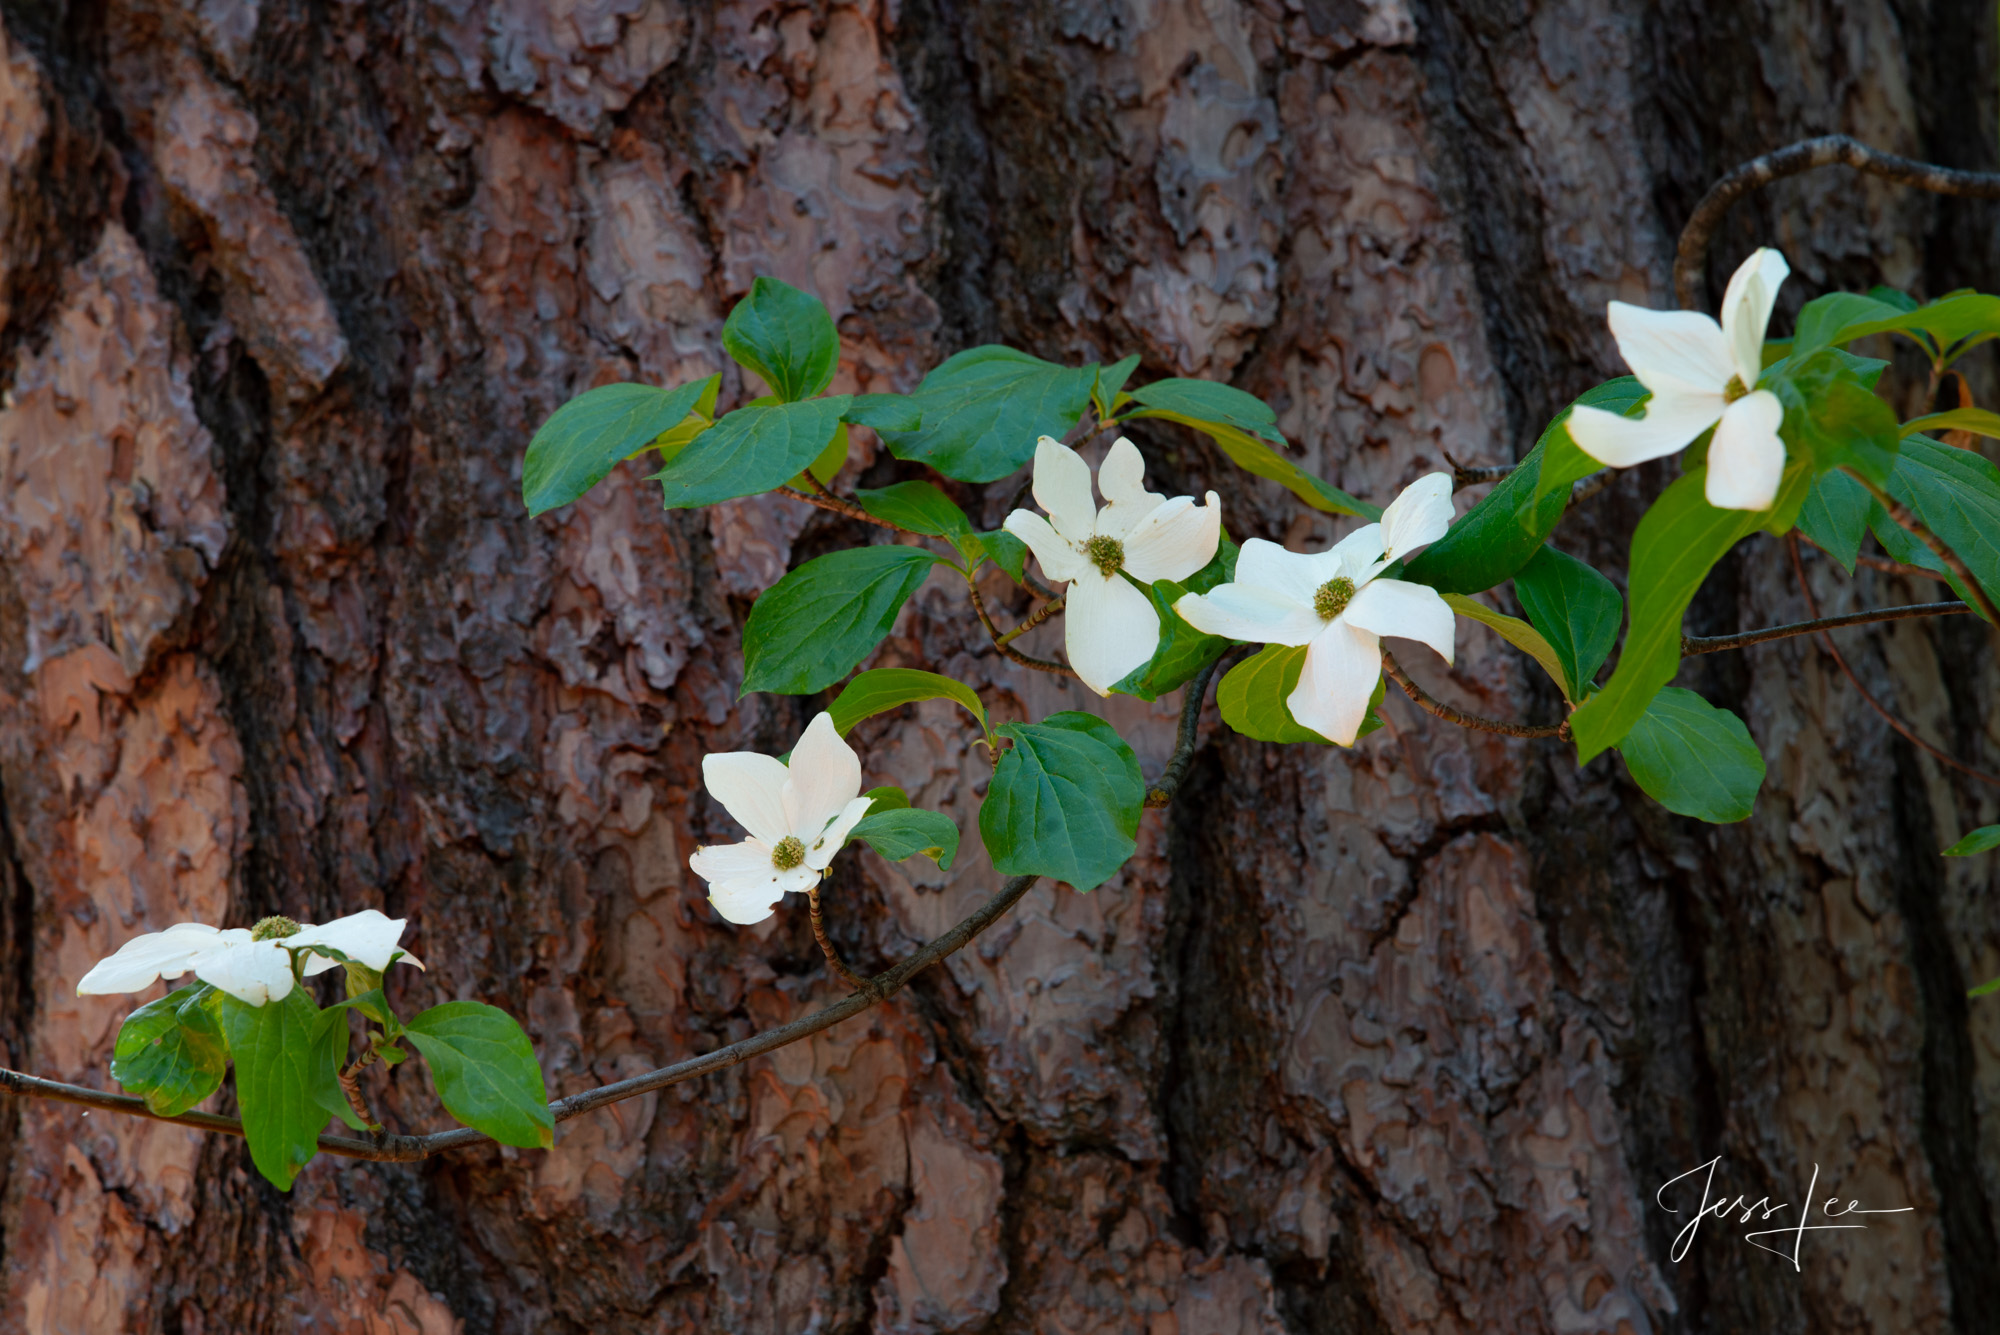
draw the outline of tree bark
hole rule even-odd
[[[862,0],[855,4],[0,0],[0,1046],[15,1069],[102,1086],[125,999],[75,999],[85,968],[139,930],[384,908],[431,967],[393,980],[399,1008],[476,997],[522,1017],[558,1095],[702,1053],[838,998],[800,904],[753,930],[717,922],[685,857],[733,827],[698,784],[705,752],[786,749],[819,701],[737,693],[748,602],[793,563],[864,536],[850,521],[773,496],[668,514],[634,467],[541,521],[518,501],[521,452],[546,413],[591,384],[723,374],[725,403],[745,397],[719,323],[760,272],[815,290],[840,323],[840,391],[905,390],[950,351],[989,340],[1072,361],[1144,353],[1144,374],[1216,376],[1270,399],[1306,467],[1378,502],[1424,471],[1514,459],[1573,394],[1621,370],[1602,321],[1607,298],[1670,305],[1674,235],[1707,183],[1749,155],[1827,131],[1949,166],[1995,166],[1991,5],[1400,0]],[[1386,728],[1351,751],[1254,744],[1214,723],[1175,806],[1148,814],[1130,867],[1091,895],[1040,885],[998,928],[883,1008],[771,1057],[566,1123],[550,1153],[483,1147],[412,1166],[316,1160],[287,1197],[260,1183],[239,1141],[47,1103],[0,1103],[0,1332],[641,1332],[1892,1332],[2000,1329],[2000,1006],[1964,994],[2000,968],[1994,861],[1935,857],[1959,832],[2000,817],[2000,797],[1896,737],[1808,638],[1693,659],[1680,680],[1747,718],[1771,772],[1748,822],[1704,827],[1652,806],[1611,758],[1453,729],[1390,692]],[[1739,204],[1711,253],[1710,300],[1749,246],[1778,244],[1793,265],[1776,327],[1817,291],[1885,282],[1927,295],[2000,282],[1994,205],[1936,200],[1829,169]],[[2000,764],[1993,632],[1961,616],[1836,631],[1863,681],[1938,745],[1987,770]],[[1001,719],[1085,707],[1107,715],[1157,774],[1179,702],[1104,701],[986,652],[961,590],[925,587],[876,658],[972,681]],[[878,968],[950,925],[998,883],[974,840],[949,875],[852,854],[825,894],[830,932],[856,968]],[[1798,1270],[1712,1219],[1680,1260],[1658,1188],[1717,1155],[1716,1193],[1800,1204],[1808,1185],[1896,1213],[1804,1239]],[[974,827],[988,768],[961,715],[923,705],[857,730],[867,773]],[[1167,428],[1141,440],[1175,489],[1221,491],[1231,535],[1311,542],[1344,531]],[[1462,621],[1458,665],[1402,655],[1425,690],[1496,718],[1559,718],[1556,694],[1513,649]],[[1782,543],[1759,536],[1719,567],[1688,619],[1697,636],[1805,618]],[[1631,525],[1673,472],[1664,462],[1624,474],[1565,523],[1557,542],[1617,572]],[[1935,599],[1937,587],[1807,560],[1828,612]],[[371,1067],[361,1084],[392,1130],[448,1124],[422,1072]],[[860,430],[844,486],[907,473]],[[1021,484],[954,490],[990,526]],[[1987,352],[1971,392],[1996,401]]]

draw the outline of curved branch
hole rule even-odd
[[[1936,194],[1993,199],[2000,198],[2000,174],[1963,171],[1878,152],[1847,136],[1835,135],[1806,140],[1755,158],[1731,171],[1714,184],[1698,204],[1680,236],[1674,270],[1675,291],[1682,309],[1696,310],[1696,288],[1712,237],[1730,207],[1744,196],[1776,180],[1826,166],[1842,164],[1866,173]]]
[[[873,981],[857,974],[844,962],[825,931],[820,900],[820,886],[816,882],[808,891],[811,925],[813,934],[831,968],[851,989],[874,997],[875,991]]]
[[[1961,613],[1971,610],[1965,602],[1953,600],[1942,602],[1877,609],[1773,627],[1731,635],[1707,637],[1682,636],[1683,657],[1734,649],[1785,638],[1855,625]]]
[[[780,486],[773,489],[777,494],[862,522],[905,535],[917,537],[930,537],[871,514],[857,504],[833,495],[822,487],[817,493],[804,492],[788,486]]]
[[[1867,690],[1828,635],[1819,633],[1819,642],[1862,698],[1894,731],[1941,762],[1985,783],[2000,787],[2000,778],[1961,762],[1924,739],[1891,712]],[[1808,610],[1817,618],[1817,605],[1810,588],[1799,551],[1798,536],[1796,531],[1787,535],[1789,557]]]
[[[966,918],[889,970],[864,980],[837,964],[844,976],[859,979],[859,990],[828,1007],[774,1029],[660,1069],[551,1102],[550,1109],[556,1122],[737,1064],[824,1031],[894,996],[917,974],[956,952],[990,927],[1029,891],[1039,877],[1027,875],[1012,877]],[[43,1079],[0,1067],[0,1088],[18,1096],[36,1097],[237,1136],[245,1134],[239,1118],[197,1111],[167,1117],[153,1112],[142,1099]],[[337,1156],[381,1162],[410,1162],[490,1139],[481,1132],[461,1127],[422,1136],[378,1134],[367,1139],[325,1133],[318,1138],[318,1150]],[[1147,805],[1166,805],[1182,783],[1193,752],[1205,689],[1223,662],[1220,658],[1190,683],[1175,749],[1158,784],[1147,792]],[[815,929],[823,947],[827,945],[816,920]]]
[[[1384,672],[1422,709],[1441,719],[1470,729],[1523,738],[1558,737],[1568,741],[1571,729],[1567,720],[1559,724],[1543,725],[1518,724],[1488,719],[1461,711],[1430,696],[1409,677],[1386,649],[1381,652]]]

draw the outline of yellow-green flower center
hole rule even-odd
[[[1749,392],[1740,375],[1732,375],[1725,387],[1724,391],[1725,403],[1732,403],[1746,396]]]
[[[1345,576],[1337,576],[1324,584],[1315,592],[1313,605],[1315,613],[1323,620],[1329,622],[1344,612],[1357,590],[1353,580]]]
[[[774,867],[779,870],[786,871],[796,868],[804,861],[806,849],[801,840],[795,836],[786,836],[773,848],[772,855]]]
[[[298,933],[301,929],[301,925],[293,919],[280,915],[272,915],[261,920],[252,928],[252,941],[261,941],[285,938]]]
[[[1094,536],[1084,544],[1084,553],[1087,559],[1108,577],[1122,568],[1125,556],[1122,544],[1118,539],[1107,536]]]

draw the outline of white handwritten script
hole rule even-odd
[[[1703,1220],[1713,1217],[1719,1221],[1729,1215],[1738,1215],[1737,1223],[1764,1222],[1793,1207],[1787,1202],[1772,1203],[1768,1195],[1753,1203],[1741,1194],[1733,1199],[1712,1197],[1714,1173],[1720,1160],[1719,1156],[1666,1182],[1656,1194],[1656,1203],[1671,1214],[1685,1213],[1666,1203],[1667,1192],[1677,1184],[1700,1175],[1702,1182],[1701,1206],[1676,1236],[1671,1253],[1672,1262],[1679,1263],[1691,1248]],[[1804,1236],[1807,1232],[1865,1229],[1868,1225],[1861,1222],[1811,1224],[1820,1167],[1815,1163],[1802,1211],[1795,1224],[1743,1233],[1743,1239],[1756,1247],[1787,1258],[1797,1271]],[[1888,1209],[1863,1209],[1858,1201],[1850,1199],[1843,1206],[1838,1196],[1830,1196],[1819,1206],[1823,1218],[1836,1220],[1858,1215],[1910,1213],[1915,1207]],[[1790,1246],[1766,1244],[1758,1239],[1769,1237],[1777,1239],[1790,1236]]]

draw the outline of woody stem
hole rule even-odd
[[[881,1000],[881,995],[873,981],[852,971],[842,959],[826,933],[822,915],[819,884],[815,883],[809,891],[810,918],[814,936],[830,966],[841,979],[857,992]]]

